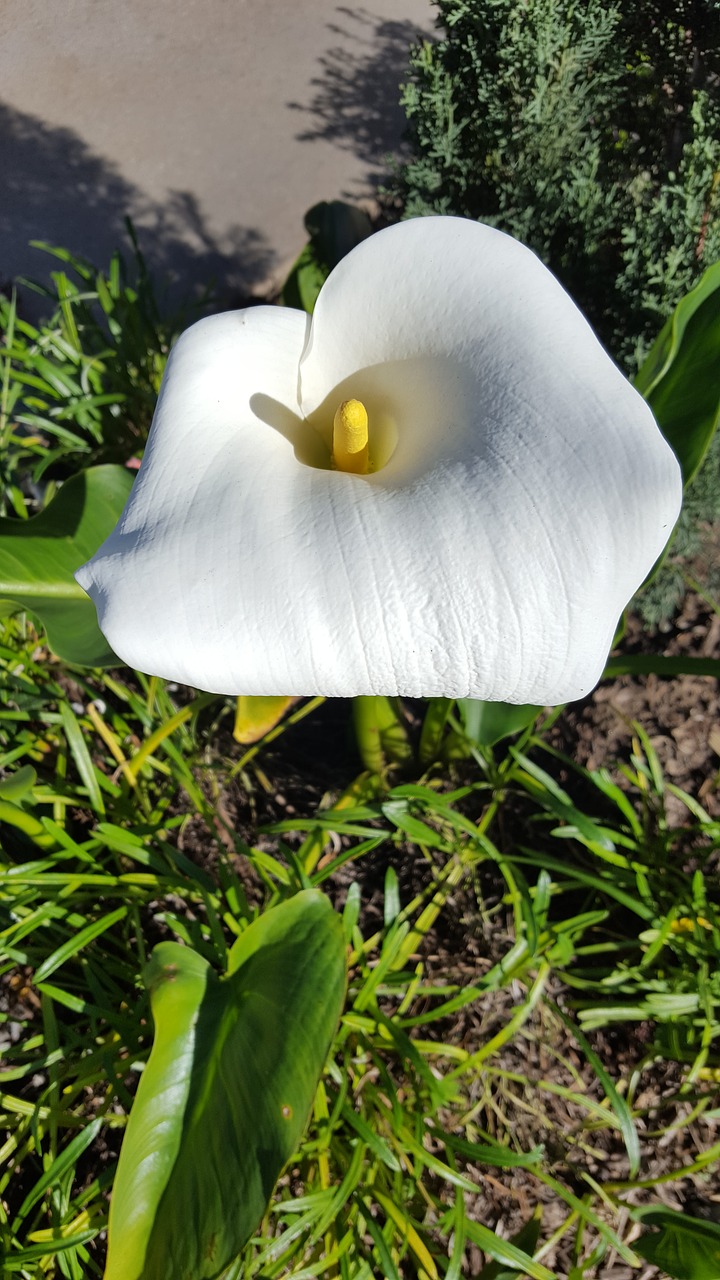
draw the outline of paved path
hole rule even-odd
[[[230,290],[258,289],[279,278],[304,242],[303,213],[319,199],[367,199],[378,176],[386,173],[383,156],[398,145],[404,120],[396,102],[411,40],[432,30],[431,0],[368,0],[369,8],[317,0],[1,0],[0,11],[0,279],[45,273],[47,258],[26,244],[35,237],[67,246],[101,264],[123,239],[123,216],[133,217],[153,266],[189,283],[216,277]]]

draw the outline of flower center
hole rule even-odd
[[[351,399],[341,403],[335,413],[333,423],[332,461],[336,469],[356,474],[367,474],[369,469],[368,438],[368,416],[364,405],[359,400]]]

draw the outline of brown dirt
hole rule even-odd
[[[569,706],[556,725],[555,740],[568,755],[589,769],[611,766],[631,754],[635,721],[640,723],[657,755],[667,781],[699,801],[713,818],[720,818],[720,683],[715,678],[684,675],[668,679],[652,675],[637,677],[626,676],[600,685],[589,698]],[[661,653],[666,655],[720,658],[720,618],[694,593],[689,592],[668,633],[648,634],[636,618],[630,617],[627,632],[618,653]],[[687,820],[687,809],[680,799],[670,793],[666,797],[666,814],[670,825],[683,825]]]

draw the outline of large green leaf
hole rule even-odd
[[[94,604],[74,579],[74,572],[91,557],[115,526],[127,499],[133,482],[133,475],[124,467],[107,465],[85,470],[66,481],[53,501],[39,514],[27,520],[0,517],[0,600],[11,609],[24,609],[36,616],[45,628],[50,647],[64,661],[91,666],[109,666],[118,662],[98,628]]]
[[[658,1230],[643,1235],[632,1244],[635,1252],[675,1280],[717,1280],[720,1275],[720,1225],[664,1208],[655,1208],[642,1212],[642,1222],[658,1226]]]
[[[104,1280],[211,1280],[235,1258],[260,1222],[277,1178],[296,1147],[305,1124],[342,1007],[346,976],[343,922],[319,890],[307,890],[262,916],[243,933],[230,952],[228,975],[220,979],[200,955],[174,942],[157,946],[145,971],[155,1026],[153,1050],[141,1080],[123,1144],[111,1202],[108,1261]]]
[[[683,298],[663,328],[635,380],[635,385],[648,402],[666,438],[676,454],[681,465],[685,484],[691,481],[703,461],[720,417],[720,261],[706,270],[697,286]]]

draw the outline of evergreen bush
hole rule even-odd
[[[675,304],[720,252],[720,100],[720,4],[715,0],[642,0],[613,3],[596,0],[436,0],[441,38],[415,47],[403,96],[411,155],[399,170],[393,191],[407,217],[434,213],[453,214],[487,221],[530,245],[556,274],[588,316],[613,356],[631,373]]]

